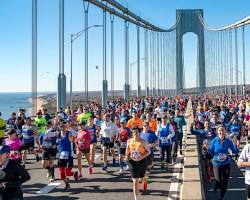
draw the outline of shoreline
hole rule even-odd
[[[45,106],[46,105],[48,104],[48,100],[47,102],[45,95],[44,97],[37,97],[37,109],[36,113],[38,110],[42,110]],[[36,100],[31,97],[29,97],[28,100],[32,105],[36,102],[33,101]]]

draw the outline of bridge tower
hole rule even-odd
[[[181,21],[177,22],[176,31],[176,82],[177,92],[179,93],[183,93],[183,89],[184,85],[183,78],[184,75],[183,70],[183,35],[188,32],[191,32],[197,35],[198,39],[198,49],[197,53],[198,59],[198,87],[200,92],[203,93],[205,90],[206,85],[205,74],[205,59],[204,36],[204,28],[200,21],[199,14],[203,19],[203,10],[201,9],[182,9],[176,11],[176,19]]]

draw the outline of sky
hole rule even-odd
[[[0,0],[0,68],[1,66],[0,92],[22,92],[31,90],[31,22],[32,0]],[[142,17],[159,26],[165,28],[170,27],[175,24],[176,18],[176,9],[204,9],[204,15],[205,23],[211,27],[222,27],[250,15],[250,1],[246,0],[140,0],[118,0],[124,5]],[[48,91],[56,91],[57,87],[57,78],[59,70],[59,0],[38,0],[38,90],[43,92]],[[69,89],[70,53],[70,35],[84,29],[84,23],[83,0],[65,0],[65,62],[64,66],[67,79],[67,92]],[[93,28],[89,30],[89,90],[101,90],[102,68],[102,28]],[[191,33],[187,33],[184,37],[184,51],[185,87],[194,87],[196,82],[196,76],[194,71],[196,71],[197,51],[197,37]],[[116,17],[115,20],[115,90],[123,89],[124,79],[124,22]],[[84,34],[74,42],[73,49],[73,91],[84,91]],[[136,27],[130,24],[130,63],[135,62],[137,57],[136,52]],[[91,4],[89,10],[89,25],[102,24],[102,11]],[[107,20],[108,24],[107,31],[107,78],[110,86],[110,19],[107,13]],[[250,36],[250,28],[246,26],[246,64],[247,74],[250,73]],[[241,71],[242,65],[241,57],[242,49],[241,44],[239,44],[239,68]],[[144,77],[142,76],[141,81],[142,89],[144,89]],[[250,77],[246,75],[246,82],[250,84]],[[133,67],[133,81],[135,78],[135,67]],[[142,48],[141,59],[145,56]],[[143,33],[141,33],[141,41],[143,41]],[[136,88],[134,80],[132,88]],[[144,74],[143,64],[141,74]]]

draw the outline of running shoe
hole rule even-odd
[[[73,173],[75,174],[73,175],[76,182],[78,179],[78,172],[77,171]]]
[[[101,169],[105,171],[106,169],[107,171],[107,166],[105,166]]]
[[[50,182],[54,182],[56,180],[55,177],[51,177]]]
[[[36,162],[39,162],[40,158],[39,159],[39,155],[36,155]]]
[[[48,172],[47,171],[46,178],[49,178],[50,177],[50,173]]]
[[[126,165],[126,166],[125,170],[128,171],[129,171],[129,165]]]
[[[93,173],[92,168],[93,167],[89,167],[88,172],[90,176],[92,173]]]
[[[70,184],[68,183],[66,183],[65,188],[64,187],[63,192],[67,192],[70,188]]]
[[[118,173],[119,175],[123,175],[123,169],[120,168],[119,172]]]
[[[81,180],[82,176],[82,174],[78,174],[78,180],[77,178],[78,181]]]

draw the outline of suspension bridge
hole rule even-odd
[[[103,79],[101,87],[102,89],[102,104],[105,105],[108,100],[108,85],[111,85],[111,94],[114,94],[114,31],[115,33],[114,19],[117,18],[124,21],[124,41],[120,41],[124,48],[124,70],[124,77],[119,81],[123,81],[124,98],[129,99],[131,87],[130,75],[130,52],[129,39],[135,37],[137,42],[136,46],[137,60],[133,63],[137,65],[137,96],[154,96],[180,94],[190,91],[194,93],[213,93],[236,94],[246,94],[246,82],[245,71],[246,67],[245,38],[245,28],[250,22],[250,16],[221,28],[213,28],[206,24],[203,11],[202,9],[176,10],[176,23],[170,28],[166,29],[153,24],[137,15],[121,4],[113,0],[100,1],[96,0],[83,1],[84,9],[84,30],[71,35],[71,65],[70,86],[70,93],[69,102],[66,102],[66,77],[64,71],[64,1],[61,0],[59,7],[59,68],[57,98],[57,108],[64,107],[68,104],[72,105],[72,45],[73,41],[84,33],[85,48],[84,59],[84,97],[87,102],[89,99],[89,91],[88,86],[90,81],[88,71],[89,64],[88,59],[89,55],[88,36],[88,32],[91,27],[88,22],[89,10],[89,5],[91,4],[99,8],[103,15],[103,24],[93,26],[102,28],[103,42]],[[183,61],[183,35],[188,32],[194,32],[198,37],[197,66],[196,72],[197,82],[196,87],[191,90],[185,90],[184,86],[185,80]],[[37,0],[32,0],[32,93],[33,99],[37,99]],[[107,75],[107,59],[110,59],[111,79],[108,84]],[[107,23],[110,23],[110,43],[111,44],[107,44]],[[131,26],[136,26],[136,35],[131,35],[129,29],[134,28]],[[107,58],[107,46],[110,45],[110,58]],[[143,63],[145,74],[140,74]],[[142,86],[141,77],[144,76],[144,86]],[[34,101],[34,108],[36,108],[36,101]],[[239,49],[239,43],[241,43],[241,49]],[[145,57],[141,59],[142,54]],[[110,15],[109,19],[106,14]],[[144,50],[140,47],[143,46]]]
[[[113,0],[83,0],[84,30],[71,35],[71,57],[70,76],[65,76],[64,53],[64,0],[59,0],[59,67],[57,80],[58,84],[57,91],[57,109],[64,108],[69,104],[72,108],[72,95],[73,91],[72,82],[73,78],[72,74],[73,66],[72,60],[73,42],[79,37],[84,34],[84,97],[85,101],[91,100],[89,96],[89,85],[92,81],[89,77],[89,36],[89,29],[93,27],[99,27],[102,35],[102,77],[102,85],[99,86],[102,91],[102,105],[105,106],[109,100],[108,93],[114,98],[114,77],[119,76],[123,86],[123,96],[127,101],[131,96],[131,83],[136,81],[137,97],[146,96],[171,96],[188,93],[193,94],[211,94],[246,95],[248,90],[246,80],[246,47],[245,36],[246,28],[250,23],[250,16],[220,28],[211,27],[206,23],[205,12],[201,9],[184,9],[176,10],[176,20],[173,26],[169,28],[160,27],[141,17],[117,1]],[[119,182],[116,175],[101,175],[97,172],[84,188],[84,198],[103,199],[103,192],[108,193],[107,199],[128,199],[128,177],[125,176],[123,180]],[[196,75],[197,79],[195,88],[189,89],[185,88],[185,78],[183,54],[183,35],[189,32],[196,34],[198,39],[197,62]],[[37,93],[38,72],[37,59],[38,55],[37,46],[37,36],[38,32],[37,25],[37,0],[32,0],[32,93],[34,114],[37,110]],[[176,169],[173,168],[170,174],[157,174],[154,178],[160,178],[160,183],[156,184],[152,183],[152,189],[155,193],[149,194],[155,199],[162,199],[168,196],[169,200],[181,195],[179,193],[172,196],[167,192],[163,191],[171,188],[171,181],[174,180],[173,173],[178,177],[178,170],[183,167],[181,161]],[[114,37],[116,29],[114,21],[118,19],[124,23],[123,31],[124,39],[118,43],[124,47],[124,65],[121,74],[115,74],[114,67],[115,51]],[[91,10],[89,10],[90,5],[98,8],[103,13],[102,18],[102,24],[89,25],[89,19]],[[30,189],[31,184],[34,191],[46,185],[29,183],[30,185],[24,185],[24,191],[26,194],[26,199],[43,199],[35,197]],[[129,40],[136,37],[136,61],[131,64],[130,59],[131,51]],[[131,66],[132,64],[137,66],[136,80],[131,80]],[[81,198],[77,188],[73,188],[72,199]],[[36,169],[36,165],[32,172],[32,176],[38,179],[41,169]],[[70,91],[68,97],[66,90],[66,78],[70,80]],[[110,67],[111,75],[110,82],[107,78],[107,68]],[[112,180],[117,181],[117,185],[110,184],[104,180]],[[65,198],[59,191],[54,198]],[[110,44],[107,43],[107,32],[110,32]],[[130,29],[136,27],[136,34],[131,34]],[[107,50],[109,46],[110,52],[110,57],[107,57]],[[192,190],[201,192],[199,187]],[[110,66],[107,65],[107,59],[110,59]],[[244,180],[239,178],[238,181],[242,184]],[[98,186],[92,186],[93,182],[98,183]],[[180,184],[177,183],[177,190],[180,190]],[[244,197],[243,191],[237,191]],[[96,194],[91,192],[94,187]],[[142,74],[142,65],[144,68],[144,74]],[[238,172],[235,167],[233,171]],[[45,200],[49,196],[44,196]],[[148,199],[146,195],[143,199]],[[141,81],[143,76],[144,83]],[[201,180],[196,177],[198,182]],[[183,190],[188,193],[186,188]],[[110,84],[110,92],[108,89]],[[106,188],[105,191],[101,188]],[[106,29],[110,27],[109,31]]]

